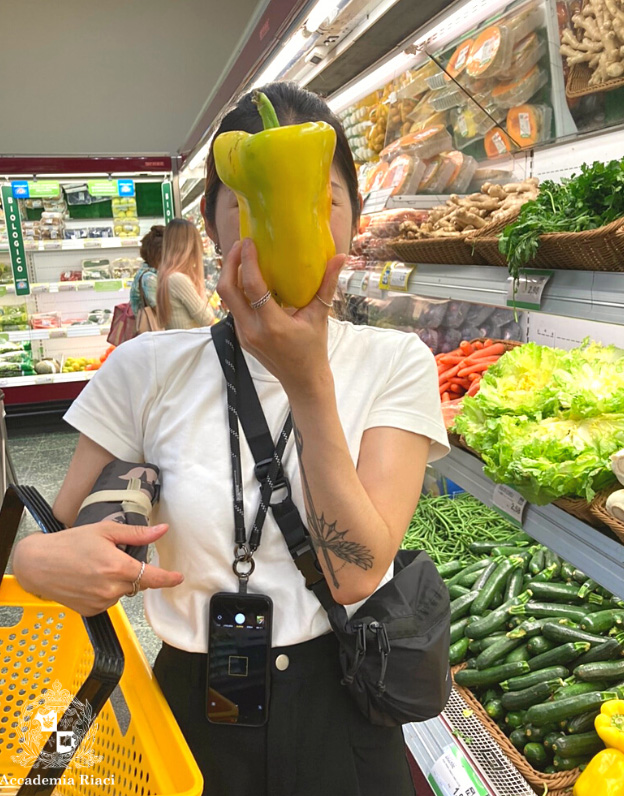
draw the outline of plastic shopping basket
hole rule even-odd
[[[13,577],[4,575],[24,506],[28,507],[42,529],[49,533],[63,530],[43,498],[32,487],[8,487],[0,513],[0,796],[79,796],[199,796],[203,790],[202,776],[153,674],[120,604],[96,616],[85,618],[57,603],[40,599],[24,591]]]

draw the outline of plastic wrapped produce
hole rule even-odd
[[[500,327],[514,320],[514,311],[506,308],[497,308],[487,317],[487,323],[491,328],[491,334],[497,334],[500,329]]]
[[[483,336],[481,328],[474,326],[465,325],[460,331],[462,339],[470,341],[471,340],[480,338]]]
[[[519,78],[515,78],[508,82],[499,84],[492,92],[492,100],[498,107],[507,109],[524,104],[529,101],[542,86],[546,84],[548,77],[547,71],[536,65]]]
[[[420,315],[418,321],[420,326],[436,329],[443,325],[445,318],[449,302],[445,301],[440,301],[432,299],[427,299],[425,305],[424,311]]]
[[[428,217],[428,211],[424,210],[416,210],[408,208],[400,208],[402,209],[385,210],[364,218],[368,219],[367,224],[365,228],[367,232],[376,237],[383,238],[395,238],[399,236],[401,224],[408,221],[414,224],[419,224],[424,222]]]
[[[443,153],[442,156],[451,162],[454,167],[454,171],[446,188],[449,193],[457,193],[461,194],[465,193],[474,176],[477,166],[477,162],[474,158],[456,150]]]
[[[460,329],[464,324],[471,305],[465,302],[451,300],[448,304],[444,321],[444,325],[452,329]],[[458,342],[453,348],[460,343]]]
[[[420,158],[411,156],[406,154],[402,154],[393,159],[389,167],[381,186],[382,190],[391,190],[392,195],[414,193],[425,171],[425,164]]]
[[[522,341],[523,335],[521,326],[515,321],[511,321],[510,323],[506,324],[500,328],[499,339],[518,341]]]
[[[404,136],[383,150],[381,154],[382,159],[389,160],[400,154],[408,154],[423,159],[429,159],[446,150],[452,149],[452,140],[444,125],[435,125],[418,132]]]
[[[461,333],[458,329],[448,328],[443,328],[439,330],[438,348],[439,350],[435,353],[448,353],[456,349],[459,345],[462,339]]]
[[[471,77],[490,77],[506,73],[509,69],[511,63],[513,48],[513,36],[506,25],[495,25],[487,28],[478,35],[472,45],[467,58],[466,73]]]
[[[439,353],[439,333],[435,329],[429,328],[415,329],[422,342],[430,348],[434,354]]]
[[[525,104],[510,109],[507,116],[507,127],[509,134],[521,148],[533,146],[546,140],[550,137],[552,114],[552,109],[544,104],[537,104],[531,105]]]
[[[464,321],[465,323],[465,327],[477,327],[487,319],[494,312],[494,308],[486,305],[476,304],[470,304]]]

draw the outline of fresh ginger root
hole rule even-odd
[[[586,63],[593,72],[588,84],[593,86],[624,76],[624,15],[623,0],[587,0],[581,11],[573,15],[572,21],[575,30],[566,29],[562,32],[560,51],[571,68],[574,64]]]

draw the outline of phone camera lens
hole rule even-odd
[[[239,612],[235,616],[235,620],[238,625],[240,625],[244,624],[245,620],[245,616],[244,614]]]

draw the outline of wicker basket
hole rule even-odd
[[[617,536],[620,542],[624,543],[624,522],[620,521],[612,516],[606,509],[606,503],[607,499],[612,492],[623,488],[622,485],[618,485],[611,489],[602,491],[597,495],[589,506],[591,513],[596,520],[607,526],[610,531]]]
[[[514,747],[506,736],[489,716],[481,704],[471,691],[455,683],[455,688],[469,706],[488,732],[502,749],[505,755],[532,787],[541,795],[547,789],[549,796],[571,796],[573,786],[580,773],[580,769],[576,768],[570,771],[564,771],[553,774],[545,774],[534,769],[520,752]],[[456,673],[465,667],[465,663],[452,668],[453,680]]]
[[[624,86],[624,77],[617,78],[613,78],[595,85],[589,85],[589,81],[593,74],[592,70],[584,63],[573,65],[568,76],[565,93],[568,98],[576,98],[600,92],[610,91],[618,88]]]
[[[449,265],[483,265],[488,263],[468,244],[466,237],[449,237],[447,238],[434,238],[418,240],[407,240],[397,239],[390,242],[390,246],[398,258],[404,263],[425,263]]]
[[[475,232],[470,234],[467,241],[476,254],[485,260],[489,265],[507,267],[507,261],[505,257],[499,250],[499,237],[507,225],[514,222],[517,218],[520,211],[517,209],[506,214],[497,221],[490,224]]]
[[[597,527],[604,528],[604,523],[601,523],[597,517],[592,512],[589,504],[584,498],[570,497],[562,497],[552,502],[567,513],[592,526]]]

